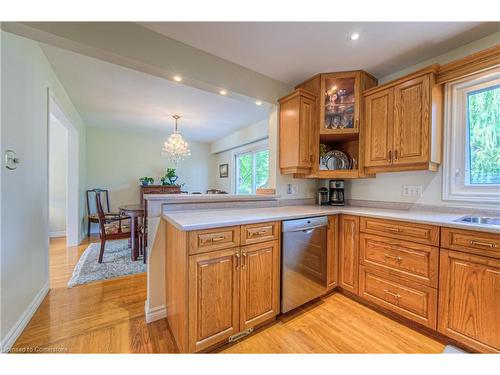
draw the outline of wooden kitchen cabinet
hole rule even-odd
[[[394,90],[392,87],[376,93],[365,98],[365,117],[366,131],[365,154],[365,167],[385,166],[391,161],[392,155],[394,112],[393,114],[394,104]]]
[[[339,215],[329,215],[328,218],[327,243],[327,286],[329,290],[331,290],[338,286],[339,258]]]
[[[190,256],[189,263],[189,351],[197,352],[207,348],[239,332],[239,298],[240,288],[239,283],[240,279],[239,264],[239,248],[231,248],[203,254]]]
[[[415,170],[429,170],[436,171],[441,162],[442,124],[442,110],[443,104],[442,87],[435,84],[435,77],[437,70],[437,65],[427,68],[387,84],[364,91],[366,109],[364,118],[366,135],[365,140],[365,169],[368,173]]]
[[[280,308],[280,252],[279,241],[270,241],[241,247],[240,297],[240,331],[246,330],[270,319],[279,314]]]
[[[359,250],[359,217],[350,215],[340,215],[339,224],[339,286],[343,289],[356,294],[358,293]]]
[[[307,174],[311,172],[313,165],[313,156],[311,146],[312,142],[312,138],[316,130],[316,112],[315,103],[316,99],[315,95],[303,89],[296,89],[293,93],[279,100],[280,105],[279,124],[279,158],[280,172],[283,174]]]
[[[445,335],[481,352],[500,353],[500,260],[493,258],[444,249],[441,249],[440,260],[440,270],[438,330]]]
[[[192,353],[206,351],[225,343],[233,336],[246,333],[249,329],[272,320],[280,313],[280,227],[280,221],[264,223],[189,231],[183,231],[166,222],[166,252],[165,261],[167,318],[170,330],[180,351]]]

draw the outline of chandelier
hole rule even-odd
[[[178,126],[177,122],[180,117],[179,115],[175,115],[171,116],[175,119],[175,130],[164,144],[164,146],[162,150],[162,154],[167,156],[176,166],[178,162],[191,154],[188,144],[183,138],[178,130]]]

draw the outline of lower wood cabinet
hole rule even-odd
[[[231,248],[203,254],[190,256],[189,263],[189,352],[195,352],[200,351],[213,345],[239,332],[240,273],[239,268],[239,248]]]
[[[340,215],[339,224],[339,286],[348,291],[356,294],[358,293],[359,241],[359,217],[350,215]]]
[[[231,336],[267,321],[279,314],[280,256],[279,241],[270,241],[252,245],[215,251],[203,254],[189,256],[189,352],[195,352],[202,351],[226,340]]]
[[[272,241],[241,247],[240,297],[240,331],[246,330],[259,324],[271,319],[280,313],[279,291],[280,279],[280,250],[278,241]]]
[[[422,285],[415,282],[402,279],[368,267],[360,266],[359,283],[359,295],[366,300],[430,328],[436,329],[437,311],[437,290],[433,288]]]
[[[445,335],[481,352],[500,352],[500,260],[451,250],[441,249],[440,258],[440,276],[439,317],[438,330]]]
[[[329,290],[331,290],[338,286],[338,272],[339,268],[338,264],[339,229],[339,215],[332,215],[328,217],[327,244],[327,286]]]

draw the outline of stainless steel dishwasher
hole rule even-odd
[[[282,228],[283,235],[282,244],[281,302],[281,312],[287,312],[325,293],[327,289],[327,232],[328,220],[326,216],[302,219],[283,221]]]

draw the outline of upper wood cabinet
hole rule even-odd
[[[364,117],[365,133],[365,169],[368,173],[427,169],[436,171],[441,161],[442,123],[442,87],[435,84],[435,74],[438,66],[432,66],[423,70],[393,82],[365,91],[365,113]]]
[[[312,136],[315,130],[316,108],[315,104],[316,98],[313,94],[303,89],[297,89],[291,94],[279,100],[280,106],[279,133],[279,160],[280,170],[282,174],[307,174],[311,172],[313,165],[313,158],[311,146]]]
[[[465,344],[470,347],[481,352],[500,353],[500,347],[500,260],[488,257],[441,249],[439,292],[438,330],[445,335]]]
[[[365,166],[369,167],[380,166],[386,166],[392,160],[393,136],[393,128],[394,116],[393,112],[394,104],[394,88],[388,88],[366,97],[365,102],[365,114],[366,122],[365,137]]]
[[[293,93],[280,100],[280,169],[282,174],[294,174],[294,177],[309,178],[335,178],[342,179],[364,177],[364,162],[363,131],[360,121],[364,103],[362,95],[363,91],[377,84],[376,79],[364,71],[347,71],[349,72],[321,73],[298,85]],[[327,169],[324,162],[321,167],[320,144],[325,151],[338,150],[344,152],[349,158],[349,169]],[[309,114],[313,114],[313,119],[309,121]],[[308,107],[312,103],[312,112]],[[308,134],[303,133],[307,128]]]

